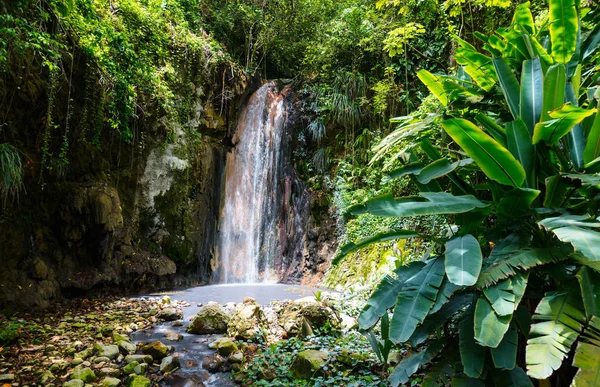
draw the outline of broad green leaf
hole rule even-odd
[[[494,68],[510,111],[515,119],[519,118],[520,112],[519,103],[520,105],[520,85],[512,71],[512,70],[501,57],[493,59]]]
[[[500,316],[507,316],[512,314],[515,308],[515,295],[513,292],[513,287],[511,279],[509,277],[508,279],[501,281],[496,284],[484,289],[483,292],[485,296],[490,303],[495,312]]]
[[[587,215],[575,215],[567,213],[557,217],[552,217],[546,218],[538,222],[542,226],[551,231],[561,227],[572,226],[590,228],[600,228],[600,222],[596,221],[594,218]]]
[[[512,315],[502,316],[497,315],[486,297],[480,297],[477,302],[475,313],[474,326],[475,340],[481,345],[488,347],[496,348],[500,343],[509,327]]]
[[[567,193],[571,188],[561,177],[560,175],[557,175],[546,178],[546,195],[544,199],[544,206],[548,208],[561,208],[563,203],[567,198]]]
[[[451,298],[455,292],[463,287],[456,285],[451,282],[446,278],[445,278],[441,285],[439,293],[435,303],[430,312],[431,313],[435,313],[440,310],[442,306],[446,304]]]
[[[428,363],[439,354],[444,347],[445,344],[443,340],[435,340],[426,348],[420,352],[414,353],[408,357],[402,360],[394,370],[388,379],[392,387],[396,387],[403,384],[407,383],[412,375],[422,366]]]
[[[542,45],[538,39],[534,36],[528,36],[530,44],[531,42],[532,47],[536,54],[540,57],[542,64],[542,68],[548,68],[554,64],[555,62],[551,55],[548,52]]]
[[[538,123],[534,128],[533,143],[536,144],[543,140],[549,145],[556,145],[560,139],[572,130],[574,126],[578,124],[584,119],[595,113],[596,109],[584,109],[568,103],[549,113],[552,120]]]
[[[584,164],[583,157],[585,146],[585,138],[583,129],[578,122],[567,134],[567,145],[568,143],[572,163],[574,168],[578,171],[582,169]],[[571,103],[576,107],[578,104],[578,97],[575,93],[573,82],[566,85],[566,101]]]
[[[485,384],[480,380],[475,378],[471,378],[464,375],[458,374],[453,377],[452,380],[451,386],[454,387],[485,387]]]
[[[422,69],[417,72],[418,77],[429,90],[440,102],[443,106],[447,106],[448,102],[448,98],[443,86],[442,80],[438,77],[432,74],[426,70]]]
[[[341,247],[340,252],[332,261],[331,265],[337,265],[342,261],[344,257],[369,245],[376,243],[393,240],[401,239],[405,239],[422,236],[427,237],[415,231],[409,230],[398,230],[385,233],[378,234],[372,237],[364,239],[355,244],[356,243],[351,242]]]
[[[437,257],[428,261],[421,271],[406,281],[404,287],[400,290],[394,310],[394,313],[390,327],[390,338],[395,343],[406,342],[412,335],[417,327],[425,318],[434,304],[442,282],[444,277],[444,263],[442,258]]]
[[[406,217],[422,215],[449,214],[453,214],[467,212],[477,208],[483,208],[488,206],[471,195],[456,196],[443,192],[422,192],[419,197],[413,197],[396,199],[391,195],[384,195],[373,198],[360,205],[354,206],[349,210],[354,214],[369,213],[379,216],[387,216]]]
[[[533,384],[523,369],[519,367],[516,367],[511,370],[503,370],[494,372],[494,381],[496,387],[533,387]]]
[[[582,297],[588,319],[594,316],[600,316],[600,274],[584,266],[580,268],[576,275],[580,285]]]
[[[459,323],[459,346],[461,359],[465,374],[470,377],[474,378],[478,378],[482,375],[485,359],[485,347],[481,346],[475,341],[474,320],[474,308],[470,308],[462,317]]]
[[[584,151],[583,155],[583,159],[586,164],[591,162],[600,156],[600,113],[596,113],[594,120],[589,133],[587,137],[587,142]]]
[[[517,331],[513,329],[509,329],[500,343],[497,348],[492,348],[490,352],[491,352],[492,359],[496,368],[508,370],[515,368],[518,342],[518,335]]]
[[[515,300],[514,307],[515,311],[517,309],[524,295],[526,290],[530,271],[521,272],[511,278],[513,289],[512,291],[515,296]]]
[[[600,261],[600,231],[587,229],[573,226],[572,226],[558,228],[553,230],[554,233],[561,241],[572,244],[576,251],[582,254],[589,259],[593,261]]]
[[[482,253],[477,239],[471,235],[467,235],[462,237],[456,237],[445,243],[445,266],[446,274],[449,280],[456,285],[463,286],[470,286],[475,284],[480,273],[482,262]]]
[[[372,327],[385,312],[395,304],[401,290],[404,286],[406,281],[421,271],[425,264],[422,262],[415,261],[394,270],[394,275],[386,275],[376,287],[359,316],[358,321],[360,329],[368,329]]]
[[[573,380],[572,387],[595,387],[600,385],[600,317],[594,316],[590,321],[589,325],[583,333],[582,338],[579,342],[574,356],[573,365],[579,369]]]
[[[515,13],[513,17],[513,23],[518,25],[522,27],[523,31],[522,32],[532,35],[535,35],[535,25],[534,21],[533,16],[530,10],[530,2],[526,2],[516,7]]]
[[[527,341],[526,354],[527,372],[529,376],[538,379],[546,379],[561,366],[563,360],[570,350],[578,336],[585,318],[578,288],[572,286],[566,291],[560,291],[548,292],[540,302],[536,309],[533,319],[537,321],[532,327],[529,340]]]
[[[424,168],[418,173],[417,180],[422,184],[428,184],[431,180],[439,178],[444,176],[454,171],[458,167],[465,164],[465,161],[451,163],[447,158],[441,158],[428,165]]]
[[[534,201],[539,195],[541,191],[527,188],[515,188],[503,194],[505,195],[500,200],[497,206],[497,211],[498,221],[503,224],[508,223],[513,223],[519,219],[520,217],[528,215],[531,211],[531,206]]]
[[[575,4],[575,0],[549,0],[550,13],[549,17],[550,25],[550,34],[552,45],[552,55],[557,62],[565,64],[569,62],[576,50],[577,38],[577,32],[579,28],[578,16]]]
[[[465,70],[482,89],[489,92],[496,83],[495,71],[492,63],[492,59],[478,52],[473,48],[466,45],[464,41],[459,40],[460,47],[456,48],[455,61],[461,65],[465,66]]]
[[[516,275],[518,270],[527,270],[534,267],[562,260],[567,259],[570,252],[564,249],[548,248],[527,248],[517,245],[513,245],[508,248],[503,249],[499,251],[493,250],[491,257],[494,260],[492,264],[482,269],[476,287],[481,288],[489,286],[499,281]]]
[[[534,128],[540,117],[542,109],[543,97],[543,74],[539,58],[524,61],[522,65],[520,99],[520,117],[525,123],[530,133],[533,133]]]
[[[415,163],[411,163],[397,169],[391,171],[386,174],[391,178],[398,178],[410,174],[416,174],[418,175],[425,166],[422,162],[416,162]]]
[[[521,165],[509,151],[468,120],[454,118],[445,121],[441,123],[445,130],[453,139],[477,164],[488,177],[500,183],[517,187],[521,186],[525,179],[525,171]]]
[[[506,124],[506,134],[508,149],[511,153],[522,165],[528,176],[533,175],[535,167],[535,152],[530,133],[525,124],[520,118]],[[527,178],[528,186],[534,186],[533,182],[529,181],[533,179]]]
[[[582,45],[581,54],[581,62],[583,62],[586,58],[597,50],[600,45],[600,24],[597,24],[594,29],[588,36]]]
[[[436,313],[431,313],[419,327],[414,332],[409,341],[412,347],[416,347],[422,343],[431,335],[435,333],[435,331],[441,327],[460,310],[469,305],[473,300],[473,295],[464,293],[458,295],[453,298]]]
[[[543,98],[542,111],[540,121],[547,121],[551,119],[549,113],[559,108],[564,104],[565,100],[566,73],[564,65],[559,63],[554,65],[549,68],[544,78],[543,87]]]
[[[595,173],[597,174],[564,174],[563,176],[568,178],[568,179],[580,181],[583,186],[594,186],[600,188],[600,173]]]
[[[501,126],[497,124],[488,116],[481,113],[478,113],[475,118],[477,122],[479,122],[497,142],[501,145],[506,148],[506,130]]]

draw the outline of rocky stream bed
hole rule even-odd
[[[356,322],[353,318],[339,311],[329,297],[311,289],[284,285],[250,286],[205,287],[200,296],[191,291],[135,298],[77,300],[58,306],[55,311],[40,315],[18,314],[0,321],[5,336],[13,334],[13,343],[0,348],[0,386],[54,386],[75,387],[94,386],[117,387],[171,386],[175,387],[253,385],[258,380],[285,385],[284,379],[310,380],[335,372],[340,378],[347,377],[362,365],[374,365],[373,358],[363,340],[357,340],[355,348],[340,348],[340,335],[335,340],[328,337],[335,332],[350,332]],[[327,366],[332,360],[347,367]],[[380,384],[350,383],[346,385],[376,385]],[[11,337],[2,337],[6,343]]]

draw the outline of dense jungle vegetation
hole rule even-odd
[[[310,385],[600,386],[600,112],[600,6],[589,0],[257,0],[0,0],[0,223],[11,221],[10,212],[32,192],[43,192],[66,178],[96,168],[93,155],[108,154],[117,166],[131,161],[124,153],[139,151],[152,136],[168,144],[176,141],[180,129],[199,139],[215,134],[187,127],[193,114],[189,95],[195,79],[206,77],[220,92],[210,96],[222,111],[251,80],[282,79],[294,85],[301,109],[295,166],[311,189],[314,217],[336,216],[339,249],[322,283],[363,301],[356,313],[360,335],[319,338],[309,343],[293,340],[268,347],[238,374],[245,385],[295,386],[300,385],[289,371],[292,355],[305,348],[333,347],[339,359],[343,349],[356,345],[374,353],[369,372],[365,358],[351,358],[347,366],[336,365],[315,374]],[[0,344],[14,342],[21,327],[13,321],[4,323]],[[42,117],[13,114],[29,110],[44,113]],[[266,382],[264,368],[276,375]],[[150,124],[155,117],[162,117],[160,125]],[[361,375],[347,376],[348,368]]]

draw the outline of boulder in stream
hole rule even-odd
[[[311,334],[325,329],[334,330],[339,330],[342,325],[342,321],[337,312],[330,307],[317,302],[302,302],[300,303],[292,302],[279,312],[279,324],[285,331],[287,337],[303,336],[307,334]]]
[[[225,333],[228,328],[229,318],[222,306],[220,304],[214,303],[206,306],[201,309],[186,329],[187,333],[202,334]]]
[[[237,339],[244,340],[255,341],[264,336],[264,333],[268,326],[265,316],[261,307],[253,298],[245,298],[243,303],[238,304],[231,318],[227,332],[229,336],[235,337]]]

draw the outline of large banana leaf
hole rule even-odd
[[[512,318],[512,314],[505,316],[501,316],[497,315],[486,297],[480,297],[477,302],[474,317],[474,326],[475,340],[481,345],[494,348],[498,347],[509,327]]]
[[[457,291],[463,287],[456,285],[450,282],[446,277],[442,283],[438,296],[435,303],[430,312],[431,313],[435,313],[440,310],[442,306],[446,304],[454,294]]]
[[[579,28],[579,24],[575,0],[549,0],[550,13],[549,17],[550,23],[550,34],[552,45],[552,55],[557,62],[565,64],[570,61],[577,48],[577,35]]]
[[[443,192],[422,192],[419,197],[412,197],[395,199],[392,195],[384,195],[373,198],[360,205],[354,206],[349,210],[354,214],[369,213],[380,216],[386,216],[405,217],[423,215],[452,214],[468,212],[476,208],[483,208],[488,206],[471,195],[456,196]]]
[[[430,313],[422,324],[415,331],[408,342],[414,347],[416,347],[422,343],[431,335],[435,333],[435,331],[441,327],[460,310],[469,305],[473,300],[473,295],[468,293],[463,293],[454,297],[437,312],[435,313]]]
[[[582,335],[582,339],[579,343],[576,350],[573,365],[579,369],[572,383],[572,387],[596,387],[600,385],[600,317],[594,316],[590,321],[588,326]]]
[[[493,180],[503,184],[519,187],[523,184],[526,175],[522,166],[509,151],[480,129],[469,121],[455,118],[444,121],[442,124],[445,130],[453,139],[477,164],[486,175]]]
[[[390,179],[402,177],[406,175],[413,174],[419,174],[426,165],[420,162],[414,162],[393,170],[387,173],[387,175]]]
[[[493,348],[490,350],[493,361],[496,368],[510,370],[514,368],[516,364],[516,358],[518,342],[518,335],[517,331],[513,329],[509,329],[500,343],[497,348]]]
[[[589,319],[593,316],[600,316],[600,274],[594,270],[593,270],[585,266],[580,268],[576,275],[580,285],[582,297],[586,312]]]
[[[594,29],[588,36],[585,41],[582,45],[581,50],[581,61],[583,62],[586,58],[597,50],[600,45],[600,23]]]
[[[394,305],[402,288],[404,287],[406,281],[421,271],[425,264],[422,262],[415,261],[394,270],[394,275],[386,275],[377,286],[361,312],[358,319],[358,324],[361,329],[368,329],[372,327],[385,312]]]
[[[409,279],[399,293],[390,327],[390,337],[392,341],[396,343],[405,342],[410,338],[419,324],[423,322],[435,302],[440,287],[444,277],[444,263],[442,257],[437,257],[428,261],[421,271]]]
[[[445,266],[446,274],[449,280],[456,285],[463,286],[470,286],[475,284],[480,273],[482,262],[482,253],[477,239],[470,235],[466,235],[462,237],[456,237],[445,243]]]
[[[533,175],[535,164],[535,152],[530,133],[525,124],[521,119],[506,123],[506,136],[508,149],[515,158],[520,162],[528,177],[527,182],[527,186],[534,187],[535,185],[530,177]]]
[[[600,233],[596,230],[592,230],[574,226],[566,226],[568,227],[563,227],[552,230],[559,240],[572,244],[576,251],[582,254],[589,259],[593,261],[600,261]]]
[[[515,276],[519,270],[526,270],[538,266],[569,258],[570,249],[548,248],[527,248],[517,245],[513,245],[508,248],[503,249],[499,251],[493,250],[492,255],[493,263],[482,269],[476,286],[480,288],[487,287],[499,281],[509,277]]]
[[[543,140],[549,145],[556,145],[561,138],[571,131],[574,127],[586,118],[595,113],[595,109],[584,109],[573,105],[569,103],[562,106],[560,108],[549,113],[552,120],[538,123],[534,128],[533,143],[536,144]]]
[[[508,278],[502,281],[501,281],[496,284],[484,289],[483,293],[490,303],[495,312],[500,316],[505,316],[510,315],[514,312],[516,298],[513,289],[512,279]]]
[[[464,69],[481,88],[486,91],[490,91],[496,82],[496,76],[492,62],[492,59],[478,52],[468,45],[462,44],[462,46],[456,49],[455,58],[456,62],[464,66]]]
[[[589,133],[587,137],[587,142],[584,150],[583,159],[586,164],[591,162],[600,156],[600,113],[596,113],[594,120]]]
[[[527,342],[526,355],[527,371],[529,376],[538,379],[546,379],[561,366],[563,360],[569,352],[572,345],[579,335],[585,317],[578,287],[572,285],[568,290],[548,292],[540,302],[536,309],[533,319],[538,322],[532,325],[530,337]]]
[[[519,367],[514,368],[509,370],[496,371],[493,375],[495,387],[533,387],[533,384],[523,369]]]
[[[538,222],[542,226],[551,231],[552,230],[562,227],[571,226],[590,228],[600,228],[600,223],[592,217],[588,215],[575,215],[567,213],[557,217],[552,217],[546,218]]]
[[[439,178],[444,176],[450,173],[456,169],[462,162],[457,162],[451,163],[447,158],[442,158],[435,161],[428,165],[424,168],[418,173],[417,180],[422,184],[428,184],[431,180]]]
[[[463,369],[466,375],[472,378],[478,378],[482,375],[485,359],[485,347],[481,346],[475,341],[474,320],[474,308],[472,305],[463,315],[459,323],[459,346]]]
[[[540,61],[538,57],[534,59],[524,61],[522,65],[520,99],[520,117],[525,123],[532,134],[534,128],[540,117],[542,109],[543,99],[543,73]]]
[[[506,99],[509,109],[512,114],[514,119],[518,118],[520,114],[520,88],[519,83],[508,64],[500,57],[493,59],[494,68],[504,95]]]
[[[583,129],[579,123],[578,123],[568,132],[566,136],[573,166],[577,171],[582,170],[584,165],[583,155],[585,150],[585,138]],[[574,80],[575,76],[572,76],[572,82],[566,84],[566,101],[571,103],[576,106],[578,105],[578,95],[575,90]]]
[[[388,379],[392,387],[396,387],[409,381],[410,376],[414,374],[420,367],[428,363],[439,354],[445,345],[444,340],[439,339],[434,341],[426,348],[420,352],[413,354],[402,360],[394,370]]]
[[[478,113],[475,117],[476,121],[480,123],[497,142],[504,147],[506,147],[506,132],[505,128],[499,125],[492,119],[486,115],[482,114],[483,113]]]
[[[522,32],[532,35],[536,34],[535,33],[535,25],[534,21],[533,16],[530,9],[530,2],[526,2],[516,7],[515,13],[513,19],[513,23],[521,27]]]
[[[528,215],[531,211],[531,206],[534,201],[539,195],[540,191],[528,188],[515,188],[503,194],[505,195],[500,200],[497,207],[497,214],[499,223],[506,224],[512,224],[520,218]]]
[[[544,201],[544,206],[548,208],[561,208],[563,203],[567,198],[567,192],[571,190],[571,188],[564,180],[560,175],[557,175],[549,177],[545,179],[546,187],[546,191]]]
[[[340,263],[345,256],[374,243],[400,239],[405,239],[422,236],[427,237],[415,231],[409,230],[398,230],[385,233],[378,234],[372,237],[364,239],[355,244],[356,243],[351,242],[341,247],[340,252],[332,261],[332,265],[336,265]]]
[[[557,109],[563,105],[565,100],[566,72],[563,64],[555,64],[549,68],[544,78],[543,85],[543,99],[542,112],[540,121],[547,121],[551,118],[549,114],[553,110]]]
[[[422,81],[433,95],[441,102],[443,106],[447,106],[448,102],[448,98],[443,86],[442,80],[438,77],[430,73],[429,71],[423,69],[417,72],[418,78]]]

